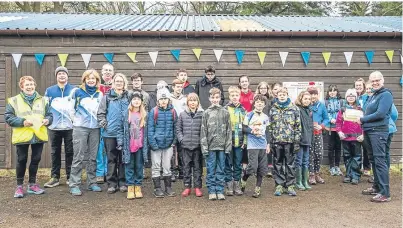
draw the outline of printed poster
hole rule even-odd
[[[292,101],[294,102],[296,99],[299,93],[305,90],[307,90],[308,87],[312,87],[313,86],[317,88],[319,93],[319,100],[323,101],[324,99],[324,83],[322,82],[314,82],[314,85],[310,85],[313,83],[311,82],[283,82],[283,87],[285,87],[288,89],[288,93],[291,100]]]

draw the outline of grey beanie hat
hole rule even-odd
[[[61,72],[59,71],[65,72],[68,76],[69,72],[68,74],[68,69],[66,67],[60,66],[56,68],[55,72],[55,76],[57,76],[58,72]]]

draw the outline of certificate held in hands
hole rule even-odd
[[[345,121],[350,121],[354,122],[358,120],[356,119],[363,117],[363,112],[362,110],[350,109],[346,109],[344,113],[343,117]]]

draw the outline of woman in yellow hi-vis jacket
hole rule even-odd
[[[43,194],[44,190],[40,188],[38,184],[36,184],[36,176],[43,148],[44,142],[48,142],[47,125],[51,124],[53,118],[49,109],[48,100],[35,91],[36,83],[32,76],[24,76],[20,78],[19,85],[21,90],[20,94],[10,98],[8,97],[5,114],[5,120],[8,125],[12,127],[12,144],[16,146],[17,160],[16,170],[17,182],[17,187],[14,196],[16,198],[20,198],[24,197],[23,183],[24,179],[28,155],[28,151],[30,144],[32,149],[31,161],[29,167],[29,184],[26,191],[31,194]]]

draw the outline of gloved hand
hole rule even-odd
[[[122,146],[120,145],[119,145],[115,148],[120,151],[122,150]]]
[[[364,137],[365,136],[361,135],[357,137],[357,141],[359,142],[363,142],[364,141]]]
[[[299,152],[300,148],[300,144],[299,143],[295,143],[293,144],[294,146],[294,152]]]
[[[102,120],[101,122],[100,120],[99,126],[100,124],[101,128],[105,128],[107,125],[107,121],[106,120]]]
[[[340,139],[342,140],[346,138],[345,134],[342,132],[338,132]]]

